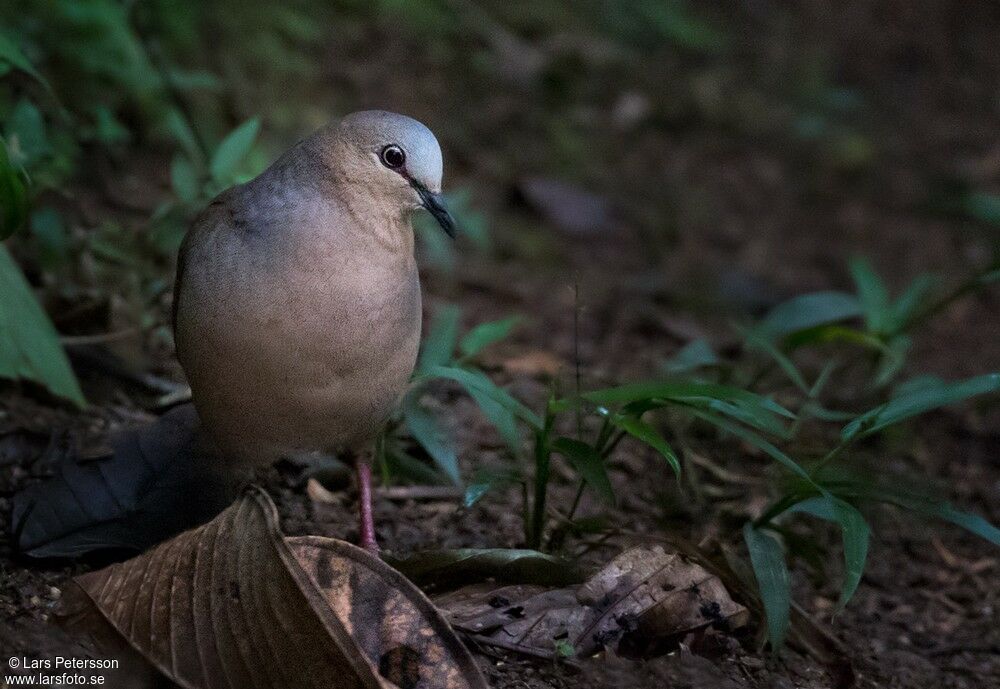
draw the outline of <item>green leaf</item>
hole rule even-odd
[[[40,264],[47,269],[52,269],[65,263],[69,256],[70,246],[69,241],[61,215],[53,207],[43,207],[31,214],[30,227],[31,233],[38,245]]]
[[[831,495],[823,495],[804,500],[791,507],[789,511],[806,513],[841,525],[844,548],[845,570],[844,580],[838,605],[838,610],[842,610],[857,589],[864,571],[870,538],[870,529],[862,514],[850,504]]]
[[[791,471],[799,477],[804,479],[811,485],[818,487],[805,469],[773,444],[749,430],[715,414],[693,408],[692,413],[697,417],[739,438],[761,450]]]
[[[720,361],[709,343],[703,339],[697,339],[687,344],[671,358],[662,363],[662,368],[666,374],[676,375],[690,372],[699,368],[719,365]]]
[[[641,382],[585,393],[582,397],[588,401],[602,405],[622,403],[627,404],[647,400],[655,400],[659,399],[680,402],[714,399],[740,403],[748,407],[755,407],[791,419],[795,418],[794,414],[772,400],[739,388],[719,384],[684,381],[662,382]]]
[[[476,471],[472,479],[469,483],[464,494],[463,503],[466,508],[472,507],[488,493],[494,490],[522,480],[516,473],[508,471],[494,471],[481,469]]]
[[[573,465],[584,481],[607,503],[613,504],[615,499],[613,489],[608,476],[603,458],[593,447],[581,441],[564,437],[559,437],[552,444],[553,451],[560,453]]]
[[[203,168],[205,162],[201,147],[189,123],[179,110],[173,109],[166,114],[165,125],[180,147],[190,160],[198,163],[199,168]]]
[[[112,110],[105,106],[96,106],[93,111],[94,122],[92,135],[101,143],[109,146],[126,142],[130,139],[131,133],[115,116]]]
[[[1000,195],[983,192],[974,192],[965,197],[963,204],[965,212],[974,219],[987,223],[1000,226]]]
[[[30,167],[52,151],[47,137],[45,122],[41,112],[32,102],[26,99],[20,99],[10,114],[5,124],[5,133],[12,156],[14,164],[23,167]]]
[[[476,355],[488,346],[506,338],[514,328],[522,319],[518,316],[513,316],[501,320],[479,324],[467,333],[461,340],[459,344],[459,349],[464,356],[471,357]]]
[[[424,448],[437,465],[449,478],[455,484],[461,483],[456,452],[449,437],[432,414],[419,403],[419,392],[412,392],[404,397],[402,407],[403,419],[406,426],[415,440]]]
[[[795,386],[808,395],[809,388],[802,375],[791,359],[778,349],[771,340],[760,336],[757,332],[740,329],[750,347],[764,352],[774,360]]]
[[[991,524],[982,517],[978,515],[957,510],[947,503],[940,503],[933,508],[932,514],[961,527],[974,534],[1000,547],[1000,529]]]
[[[51,91],[51,88],[45,79],[33,66],[14,41],[4,34],[0,32],[0,61],[8,63],[33,77]]]
[[[793,298],[775,307],[764,319],[759,326],[759,331],[766,337],[786,336],[792,333],[822,325],[838,322],[857,317],[862,315],[862,307],[855,296],[846,293],[830,291],[807,294]]]
[[[495,428],[513,455],[517,455],[521,451],[522,440],[517,423],[517,417],[512,411],[489,394],[479,389],[467,387],[467,391],[479,407],[481,411],[487,419]]]
[[[533,584],[545,586],[563,586],[578,583],[583,579],[581,572],[571,562],[533,550],[517,549],[470,549],[461,549],[419,552],[404,558],[396,558],[389,554],[383,554],[383,559],[418,585],[433,585],[442,589],[454,584],[467,584],[488,579],[494,579],[507,583]]]
[[[859,257],[852,259],[849,263],[849,267],[857,292],[868,330],[874,333],[884,333],[890,316],[888,291],[884,283],[874,270],[868,260]]]
[[[935,276],[928,274],[923,274],[914,279],[899,298],[891,305],[888,329],[890,333],[896,333],[906,328],[912,318],[916,316],[937,283]]]
[[[29,209],[29,204],[26,190],[19,173],[11,163],[8,157],[5,143],[0,140],[0,240],[4,240],[20,229],[27,221]]]
[[[822,325],[792,333],[784,340],[784,346],[790,351],[806,345],[840,342],[857,345],[880,352],[886,352],[886,346],[880,337],[854,328],[840,325]]]
[[[978,395],[1000,392],[1000,374],[993,373],[950,383],[936,383],[932,381],[899,394],[883,404],[859,416],[842,429],[841,436],[844,441],[867,436],[884,428],[925,412],[962,401]]]
[[[537,415],[491,381],[484,373],[457,367],[443,366],[434,366],[427,373],[428,377],[449,379],[459,383],[475,398],[479,395],[494,402],[501,407],[536,430],[542,429],[542,421]]]
[[[15,379],[27,379],[44,385],[55,395],[68,399],[81,408],[87,404],[60,343],[58,334],[34,296],[31,289],[5,247],[0,246],[0,377]]]
[[[886,344],[886,348],[880,360],[874,376],[874,385],[878,388],[885,386],[900,372],[905,364],[907,356],[912,346],[912,341],[907,335],[895,335]]]
[[[658,451],[669,464],[675,475],[679,476],[681,471],[680,461],[676,454],[659,432],[651,425],[634,416],[620,415],[615,415],[610,419],[614,425]]]
[[[856,499],[868,500],[892,504],[904,509],[926,516],[939,518],[957,525],[994,544],[1000,546],[1000,530],[979,515],[958,510],[946,501],[904,489],[895,484],[873,484],[870,480],[849,478],[837,480],[822,480],[823,485],[835,494]]]
[[[781,647],[788,630],[790,619],[791,597],[789,576],[782,547],[774,537],[748,523],[743,528],[744,539],[747,546],[758,587],[765,612],[769,639],[772,649],[776,650]]]
[[[397,445],[393,444],[391,447],[387,448],[383,456],[384,464],[383,470],[387,472],[389,478],[407,481],[421,485],[441,485],[447,483],[448,479],[425,462],[410,455]]]
[[[781,422],[779,417],[767,410],[755,405],[745,403],[740,401],[732,402],[721,400],[712,399],[702,401],[694,400],[688,403],[690,406],[715,412],[745,424],[761,431],[783,438],[788,437],[788,430]]]
[[[186,156],[177,153],[172,160],[170,172],[173,191],[181,202],[187,205],[191,205],[197,202],[199,195],[200,187],[198,175],[194,167]]]
[[[429,330],[422,344],[417,364],[417,371],[425,372],[436,366],[445,366],[451,362],[458,334],[458,324],[460,316],[460,309],[453,305],[447,305],[438,310],[433,317]]]
[[[244,159],[250,151],[259,131],[260,125],[259,119],[252,118],[239,126],[227,135],[219,145],[212,156],[209,166],[210,173],[213,180],[220,184],[231,184],[238,166]]]

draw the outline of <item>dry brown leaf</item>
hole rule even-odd
[[[420,687],[480,687],[473,680],[481,680],[477,668],[465,648],[432,603],[401,574],[364,550],[342,541],[316,536],[305,536],[285,539],[297,560],[372,667],[392,683],[405,689]]]
[[[422,593],[383,563],[359,548],[328,539],[310,537],[285,540],[280,534],[276,509],[265,492],[255,488],[208,524],[182,534],[137,558],[76,578],[100,614],[147,660],[179,685],[192,689],[259,688],[263,689],[320,688],[486,689],[471,657]]]
[[[719,578],[679,553],[668,553],[661,545],[636,546],[618,556],[577,590],[579,602],[595,611],[594,616],[573,642],[579,653],[585,654],[624,637],[641,647],[711,626],[727,630],[743,626],[748,620],[748,610],[732,600]]]
[[[553,589],[530,585],[509,586],[497,589],[485,584],[466,587],[435,598],[435,603],[445,611],[454,628],[474,636],[479,642],[550,657],[571,652],[578,656],[586,656],[608,645],[631,655],[651,653],[691,632],[713,627],[727,631],[743,626],[748,619],[748,610],[733,601],[719,579],[680,554],[667,552],[660,546],[639,546],[621,554],[581,586]]]

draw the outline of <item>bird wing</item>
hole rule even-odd
[[[219,194],[196,217],[186,233],[179,250],[174,284],[171,317],[171,326],[176,339],[178,312],[188,255],[191,249],[206,233],[214,231],[235,231],[236,224],[233,220],[233,214],[230,204],[233,188]]]

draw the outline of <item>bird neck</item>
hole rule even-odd
[[[412,260],[414,252],[414,235],[409,212],[402,210],[394,204],[387,203],[385,198],[372,194],[365,185],[342,181],[337,186],[336,203],[350,221],[344,224],[343,231],[349,236],[352,243],[362,249],[393,255],[402,260]]]

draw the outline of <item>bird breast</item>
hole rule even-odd
[[[289,453],[314,450],[331,451],[346,447],[359,448],[374,436],[391,412],[412,374],[420,338],[421,305],[418,274],[413,257],[387,257],[316,244],[301,251],[290,245],[278,254],[247,248],[245,255],[199,262],[201,269],[189,264],[182,288],[177,331],[179,357],[191,384],[194,401],[206,427],[226,456],[239,463],[265,464]],[[213,251],[209,240],[203,250]]]

